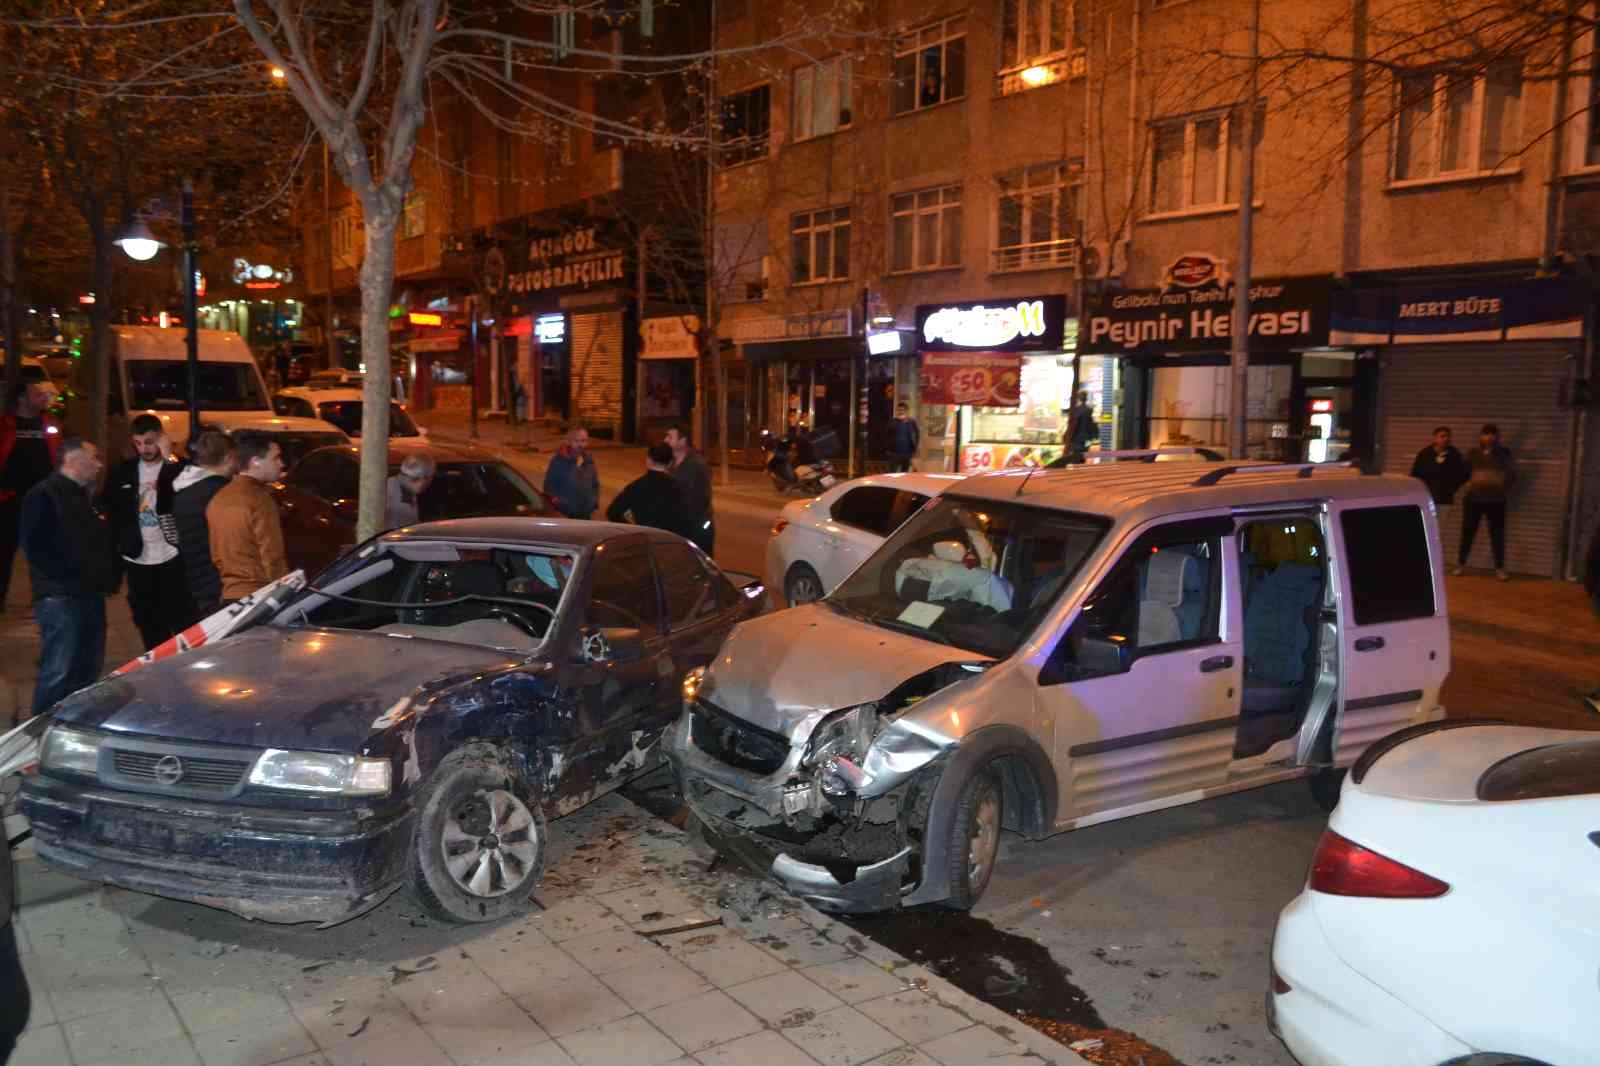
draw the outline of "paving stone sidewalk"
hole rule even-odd
[[[89,884],[51,873],[24,849],[19,853],[20,945],[36,1005],[12,1066],[529,1066],[817,1066],[948,1066],[1083,1063],[1073,1052],[791,899],[733,875],[709,874],[707,859],[675,828],[615,795],[552,825],[553,864],[538,898],[545,908],[492,926],[462,927],[432,922],[401,893],[370,914],[329,930],[253,924],[213,910]]]

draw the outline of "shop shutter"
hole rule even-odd
[[[590,314],[572,314],[570,345],[571,372],[570,391],[574,418],[590,427],[611,427],[613,433],[620,432],[622,416],[622,391],[623,332],[621,312],[614,311]]]
[[[1479,429],[1487,422],[1499,426],[1502,443],[1512,450],[1517,478],[1507,513],[1507,570],[1552,578],[1561,576],[1567,517],[1573,422],[1572,412],[1560,405],[1563,383],[1570,372],[1569,350],[1553,346],[1503,345],[1466,348],[1405,347],[1385,349],[1381,364],[1379,445],[1385,473],[1408,474],[1417,451],[1430,441],[1434,426],[1449,425],[1457,447],[1465,453],[1476,445]],[[1441,529],[1447,565],[1454,565],[1461,532],[1460,506],[1447,513]],[[1493,565],[1486,526],[1481,525],[1469,565],[1486,567]]]

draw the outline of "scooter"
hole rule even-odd
[[[761,438],[766,461],[765,468],[778,492],[817,496],[838,481],[832,464],[828,459],[818,457],[809,462],[796,464],[794,460],[796,450],[794,441],[788,437],[778,437],[769,430],[763,430]]]

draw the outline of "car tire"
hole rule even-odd
[[[469,750],[451,754],[436,770],[418,798],[418,812],[406,877],[412,893],[424,909],[440,919],[460,923],[491,922],[523,910],[541,881],[547,860],[549,839],[547,823],[540,805],[487,752]]]
[[[826,594],[821,578],[810,565],[802,562],[794,564],[785,576],[784,593],[787,606],[793,607],[819,600]]]
[[[1347,769],[1327,767],[1316,771],[1308,780],[1311,793],[1318,806],[1325,812],[1331,813],[1337,805]]]
[[[948,851],[950,896],[943,903],[951,909],[970,910],[982,896],[987,887],[998,859],[999,841],[1004,815],[1003,792],[998,775],[986,766],[973,776],[961,791],[955,816],[949,828]]]

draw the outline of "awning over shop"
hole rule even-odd
[[[805,362],[849,358],[865,353],[864,343],[859,337],[849,337],[775,342],[745,343],[742,347],[745,359],[751,362],[762,363],[783,361],[794,362]]]
[[[1585,309],[1593,294],[1587,283],[1579,278],[1497,279],[1442,285],[1410,285],[1348,290],[1335,294],[1331,317],[1330,344],[1374,346],[1574,338],[1582,338]]]

